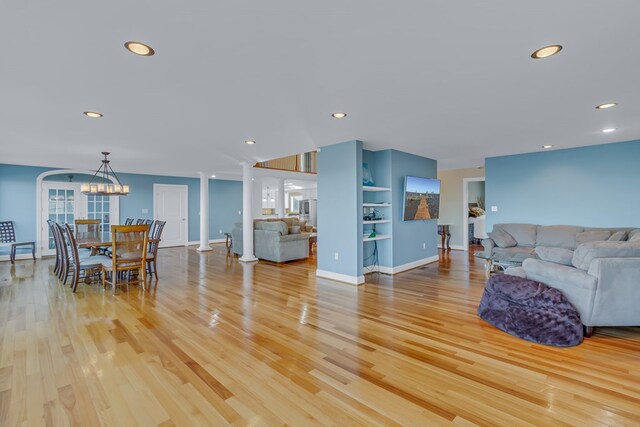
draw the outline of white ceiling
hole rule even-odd
[[[437,159],[442,169],[480,165],[486,156],[536,151],[543,143],[563,148],[640,138],[640,55],[640,0],[433,1],[327,0],[312,2],[295,0],[193,1],[45,1],[3,0],[0,12],[0,162],[77,168],[98,167],[101,150],[111,150],[115,171],[192,176],[197,172],[237,174],[240,161],[258,161],[306,151],[345,140],[360,139],[371,149],[393,148]],[[136,57],[122,47],[127,40],[145,41],[157,51],[154,57]],[[557,42],[565,47],[556,57],[534,61],[529,56],[534,49]],[[611,110],[597,111],[593,106],[613,99],[621,104]],[[103,119],[89,119],[81,114],[87,109],[105,113]],[[349,113],[343,121],[329,118],[335,110]],[[618,126],[618,132],[602,135],[600,128]],[[244,139],[256,139],[254,147],[243,144]]]

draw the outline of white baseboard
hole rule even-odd
[[[461,245],[450,245],[450,247],[452,250],[456,250],[467,251],[468,249]],[[442,249],[442,245],[440,244],[438,244],[438,248],[441,249]]]
[[[398,273],[419,267],[428,264],[439,261],[439,255],[434,256],[418,260],[408,263],[394,267],[390,267],[382,266],[379,267],[379,273],[389,274],[393,275]]]
[[[359,285],[364,284],[365,280],[364,275],[358,276],[353,276],[317,269],[316,274],[317,277],[325,278],[345,283],[352,285]]]
[[[15,256],[16,261],[21,260],[33,260],[31,253],[27,253],[29,254],[16,254],[16,258]],[[3,255],[1,256],[0,257],[0,261],[10,261],[10,255]],[[39,258],[37,253],[36,255],[38,259]]]
[[[226,239],[213,239],[209,241],[210,244],[225,243],[226,241]],[[187,246],[199,245],[200,243],[200,241],[189,241],[187,244]]]

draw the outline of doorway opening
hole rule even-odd
[[[463,181],[463,242],[464,250],[468,251],[471,250],[475,251],[483,249],[480,245],[481,240],[487,238],[485,227],[486,222],[485,203],[485,177],[477,177],[473,178],[464,178]]]

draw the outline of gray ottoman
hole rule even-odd
[[[502,274],[492,276],[488,281],[477,314],[484,320],[498,328],[514,336],[537,343],[556,346],[575,346],[583,341],[583,329],[579,314],[573,306],[558,289],[549,287],[542,283],[530,280],[513,275]]]

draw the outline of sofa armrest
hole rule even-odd
[[[282,242],[288,241],[309,240],[310,236],[310,233],[301,233],[297,234],[289,234],[282,236],[278,239]]]
[[[481,243],[484,248],[484,255],[488,257],[491,256],[495,247],[495,243],[492,238],[482,239]]]
[[[561,291],[566,298],[573,304],[580,314],[582,323],[589,326],[594,326],[590,322],[593,309],[593,303],[597,285],[597,278],[589,274],[585,271],[573,267],[533,258],[529,258],[524,261],[522,266],[526,274],[527,279],[538,281]]]
[[[640,257],[622,257],[620,258],[596,258],[591,262],[588,273],[597,278],[597,288],[594,299],[593,310],[591,318],[591,326],[640,326],[640,311],[637,307],[640,303]]]

